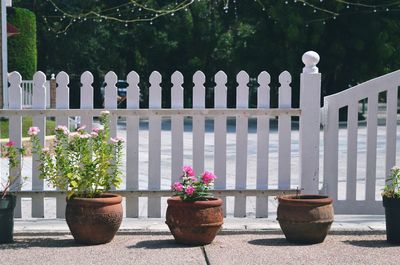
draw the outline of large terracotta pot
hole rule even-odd
[[[286,195],[278,197],[279,204],[277,214],[277,219],[286,238],[290,242],[308,244],[314,244],[323,242],[327,234],[334,219],[334,214],[331,197],[319,195]]]
[[[1,198],[2,194],[0,193],[0,244],[5,243],[9,243],[13,242],[13,238],[14,216],[14,209],[16,205],[16,198],[15,196],[11,194],[7,194],[4,198]]]
[[[188,202],[182,201],[180,197],[173,197],[168,199],[168,206],[166,216],[166,223],[175,239],[179,243],[194,245],[203,245],[210,244],[214,239],[216,235],[219,231],[223,223],[223,213],[221,208],[223,201],[218,198],[210,198],[206,201],[202,201]]]
[[[85,244],[101,244],[110,242],[114,237],[120,226],[123,216],[123,212],[121,203],[122,199],[120,195],[103,193],[99,198],[74,198],[67,200],[66,215],[66,221],[75,240],[80,243]]]
[[[387,237],[387,241],[392,244],[400,245],[400,199],[396,198],[389,198],[385,196],[383,196],[383,205],[385,209],[386,231]]]

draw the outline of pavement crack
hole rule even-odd
[[[211,264],[209,260],[204,246],[199,247],[201,248],[203,255],[205,259],[205,261],[207,265],[211,265]]]

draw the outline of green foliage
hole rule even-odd
[[[54,150],[42,149],[34,127],[30,128],[33,152],[38,154],[38,161],[40,161],[40,177],[47,180],[52,186],[66,192],[68,198],[75,197],[86,197],[91,198],[96,197],[102,193],[110,190],[112,186],[118,187],[122,181],[120,177],[122,173],[119,168],[122,160],[122,148],[123,140],[119,138],[114,139],[110,138],[109,117],[109,113],[103,112],[100,119],[101,123],[104,128],[94,130],[91,134],[85,132],[83,127],[76,132],[70,133],[65,126],[58,126],[55,131],[56,137],[56,142]]]
[[[383,191],[382,196],[389,198],[400,198],[400,168],[396,166],[391,169],[390,174],[386,180],[386,184]]]
[[[0,137],[1,139],[5,139],[9,138],[9,121],[6,119],[1,119],[0,122],[0,133],[1,131]],[[22,120],[22,137],[28,137],[27,131],[32,125],[32,117],[23,117]],[[54,134],[55,122],[54,120],[47,119],[46,122],[46,135],[50,135]]]
[[[137,71],[141,77],[141,106],[145,108],[148,95],[148,77],[152,71],[157,70],[163,75],[163,106],[169,106],[169,76],[177,69],[185,75],[185,107],[191,107],[191,77],[196,70],[201,70],[206,74],[207,80],[206,87],[213,87],[212,77],[221,69],[228,74],[228,104],[233,107],[235,99],[236,74],[241,70],[246,70],[253,79],[262,71],[267,70],[271,75],[271,106],[277,106],[278,75],[286,69],[292,74],[293,98],[294,105],[298,104],[299,75],[303,66],[301,58],[305,51],[314,50],[320,54],[321,60],[318,66],[322,75],[322,96],[338,92],[358,83],[400,68],[400,22],[396,12],[383,12],[371,13],[347,11],[345,4],[335,1],[314,1],[342,14],[335,19],[326,20],[324,25],[320,19],[322,12],[314,13],[312,8],[297,4],[273,0],[247,1],[236,1],[237,18],[231,7],[229,12],[225,13],[223,7],[225,1],[195,1],[187,11],[178,12],[173,16],[164,16],[154,21],[152,25],[145,23],[131,24],[127,27],[122,23],[104,21],[100,23],[91,20],[73,24],[65,35],[51,32],[41,16],[54,14],[54,8],[46,1],[35,1],[21,0],[17,4],[34,10],[38,18],[38,34],[39,68],[44,70],[47,74],[56,73],[62,70],[71,74],[71,95],[79,93],[79,75],[87,69],[95,75],[95,98],[99,98],[97,90],[103,81],[104,75],[109,70],[115,71],[122,80],[131,69]],[[78,0],[58,1],[64,9],[80,13],[128,2],[122,0],[100,1],[82,1]],[[147,0],[140,2],[153,7],[164,7],[176,1]],[[207,93],[207,106],[213,106],[213,96],[212,91]],[[77,107],[79,96],[73,96],[71,105]],[[256,86],[252,83],[250,94],[255,93]],[[366,4],[375,4],[373,0],[367,0]],[[381,0],[380,5],[389,1]]]
[[[8,21],[12,24],[17,27],[20,33],[8,39],[8,72],[17,71],[22,75],[23,79],[31,80],[37,68],[37,57],[36,34],[36,18],[34,13],[28,9],[20,8],[10,8],[7,10],[8,14]]]

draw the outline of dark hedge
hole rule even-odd
[[[24,80],[30,80],[32,79],[37,67],[37,56],[36,33],[36,18],[34,13],[27,9],[21,8],[7,8],[7,21],[17,27],[20,33],[8,38],[8,72],[18,71]]]

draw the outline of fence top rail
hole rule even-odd
[[[100,116],[102,111],[108,110],[112,116],[140,116],[144,117],[155,116],[205,116],[209,117],[220,116],[240,116],[238,115],[247,116],[300,116],[302,110],[293,108],[283,109],[277,108],[275,109],[44,109],[40,110],[32,109],[23,109],[13,110],[7,109],[0,110],[0,116],[6,117],[15,116],[41,116],[41,115],[50,117],[69,116],[79,116],[83,115],[96,116]]]
[[[350,88],[334,94],[324,97],[324,106],[327,102],[332,108],[334,103],[337,109],[348,105],[352,102],[356,100],[357,101],[368,97],[371,95],[379,93],[385,91],[391,87],[400,85],[400,70],[398,70],[387,74],[370,80],[362,83]]]

